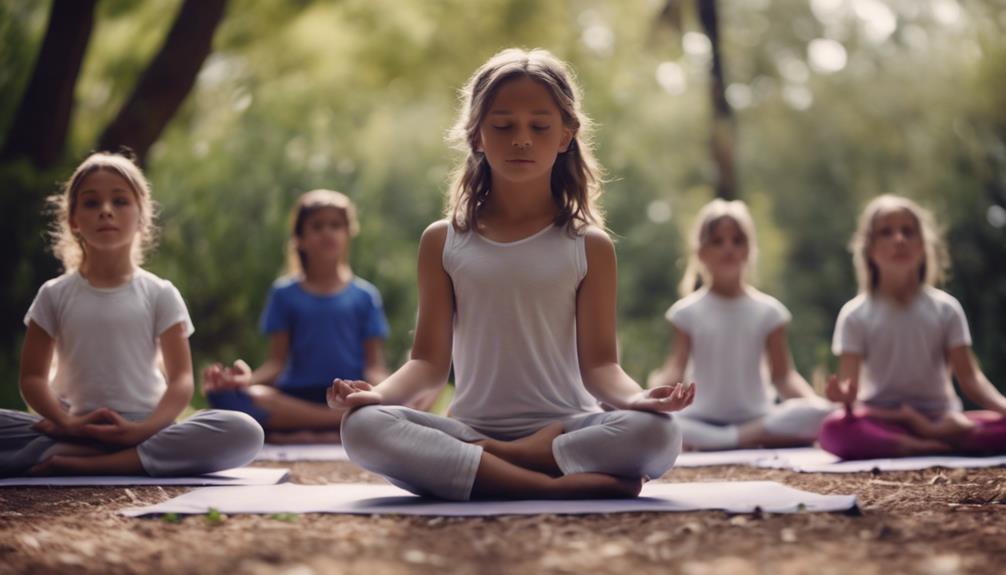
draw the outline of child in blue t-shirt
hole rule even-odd
[[[376,384],[387,376],[382,346],[389,330],[378,290],[369,282],[354,276],[348,260],[350,239],[359,231],[354,206],[344,194],[328,190],[314,190],[301,196],[293,210],[287,276],[277,280],[270,293],[261,321],[261,329],[270,337],[270,350],[267,360],[253,372],[240,358],[229,368],[216,363],[203,370],[203,387],[211,405],[218,408],[238,410],[253,416],[268,432],[268,441],[276,443],[337,442],[343,412],[330,410],[326,405],[326,391],[335,378],[366,381]]]

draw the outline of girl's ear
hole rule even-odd
[[[564,153],[567,152],[572,141],[576,134],[576,130],[569,127],[564,127],[562,131],[562,135],[560,141],[560,153]]]

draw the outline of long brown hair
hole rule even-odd
[[[513,48],[500,51],[476,71],[462,90],[462,108],[448,139],[466,156],[454,172],[446,214],[458,230],[466,231],[477,223],[478,216],[491,191],[491,171],[484,154],[478,151],[480,126],[501,86],[507,82],[523,77],[531,78],[546,88],[559,108],[564,125],[573,131],[573,137],[566,151],[559,154],[551,173],[551,193],[558,210],[554,223],[575,232],[591,224],[604,228],[603,214],[595,202],[601,191],[601,169],[593,153],[590,140],[591,122],[581,109],[580,91],[566,65],[548,51],[539,48],[529,51]]]
[[[55,221],[50,232],[51,248],[67,272],[79,269],[86,259],[87,252],[84,241],[72,231],[70,219],[76,213],[78,196],[83,183],[88,176],[98,171],[109,171],[123,178],[130,186],[138,205],[140,224],[138,230],[140,241],[133,241],[130,259],[138,266],[142,264],[146,253],[154,246],[156,239],[156,227],[154,221],[156,206],[151,197],[149,184],[141,169],[128,157],[120,153],[98,152],[90,155],[77,167],[70,178],[63,184],[61,192],[47,199],[55,214]]]

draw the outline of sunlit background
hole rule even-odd
[[[736,197],[748,201],[755,215],[761,252],[757,285],[782,300],[795,315],[788,335],[798,369],[810,379],[835,367],[828,348],[836,313],[857,292],[847,245],[857,213],[868,198],[886,192],[909,195],[931,208],[946,231],[954,268],[946,289],[960,299],[970,319],[976,353],[993,382],[1006,388],[1006,9],[1003,0],[751,0],[718,2],[718,47],[692,1],[638,0],[416,0],[269,1],[231,0],[193,88],[145,159],[160,210],[161,240],[148,268],[179,286],[197,327],[191,341],[198,367],[214,359],[263,359],[266,342],[256,328],[268,288],[281,271],[289,207],[299,193],[321,186],[349,193],[359,207],[362,231],[351,247],[354,270],[381,290],[392,329],[387,357],[394,368],[407,356],[416,309],[415,257],[420,231],[441,214],[448,173],[458,158],[443,139],[456,114],[459,87],[482,62],[505,46],[544,47],[571,63],[584,90],[586,111],[597,123],[595,143],[609,180],[603,201],[619,256],[619,331],[623,364],[640,381],[663,361],[669,339],[663,312],[673,303],[686,257],[684,234],[699,206],[723,191],[723,166],[713,154],[727,152],[734,160]],[[0,203],[4,225],[0,407],[22,406],[16,385],[23,316],[39,284],[59,270],[41,242],[45,224],[37,208],[97,142],[164,41],[181,1],[98,1],[93,28],[75,91],[68,137],[59,160],[41,169],[25,159],[0,162]],[[2,0],[0,4],[0,133],[9,136],[46,30],[51,3]],[[716,121],[710,64],[719,48],[726,108]]]

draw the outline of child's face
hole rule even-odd
[[[895,273],[918,269],[924,260],[925,248],[918,221],[909,211],[902,209],[880,212],[874,219],[869,257],[881,272]]]
[[[348,249],[349,239],[349,227],[345,212],[337,208],[331,207],[325,207],[316,210],[304,220],[302,232],[297,241],[297,247],[306,254],[309,262],[329,263],[337,262]]]
[[[75,201],[73,212],[69,219],[71,230],[81,237],[89,250],[104,251],[111,251],[130,248],[140,227],[140,211],[136,196],[129,182],[115,172],[101,169],[90,174],[81,182]]]
[[[732,218],[724,217],[717,222],[711,229],[708,239],[700,249],[699,257],[714,279],[732,280],[740,277],[748,259],[749,253],[749,244],[739,225]]]
[[[494,176],[513,182],[527,182],[550,178],[552,168],[558,154],[566,150],[574,134],[563,122],[560,110],[546,87],[531,78],[524,76],[506,82],[499,89],[479,127],[481,151],[485,154]]]

